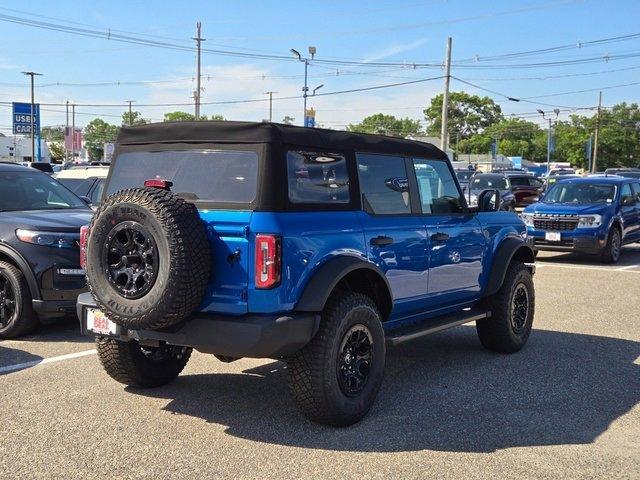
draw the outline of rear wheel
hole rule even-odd
[[[477,332],[482,345],[489,350],[505,353],[512,353],[521,349],[526,343],[531,332],[535,309],[535,293],[531,273],[523,262],[514,261],[509,266],[502,286],[496,293],[487,299],[487,306],[491,313],[491,317],[481,320],[476,323]]]
[[[604,263],[608,263],[612,264],[618,262],[620,257],[622,240],[620,232],[618,228],[614,226],[610,231],[607,239],[607,243],[601,255],[601,259]]]
[[[29,333],[37,328],[39,324],[38,318],[33,309],[30,291],[23,273],[16,267],[8,262],[0,261],[0,338],[14,338]]]
[[[114,380],[129,386],[148,388],[157,387],[167,384],[177,377],[185,367],[192,352],[192,348],[165,345],[165,344],[155,347],[142,346],[136,341],[125,342],[108,338],[96,338],[96,345],[99,359],[105,370]]]
[[[311,420],[319,423],[337,426],[345,426],[355,423],[364,417],[373,405],[382,382],[385,359],[384,333],[379,312],[371,299],[363,294],[347,293],[337,296],[329,302],[323,313],[319,330],[311,342],[294,356],[288,359],[288,367],[290,386],[298,407]]]

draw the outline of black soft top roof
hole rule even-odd
[[[380,135],[374,135],[315,128],[310,128],[266,122],[208,121],[196,122],[164,122],[132,127],[122,127],[117,140],[119,145],[133,145],[179,143],[269,143],[302,146],[327,150],[373,151],[380,153],[412,155],[437,159],[447,159],[446,155],[439,149],[428,143]]]

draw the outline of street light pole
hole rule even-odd
[[[307,96],[308,98],[308,67],[311,59],[313,60],[317,50],[315,46],[309,46],[308,51],[312,58],[305,57],[304,59],[298,51],[294,49],[290,49],[291,52],[299,61],[304,62],[305,68],[304,78],[303,97],[303,126],[306,126]]]
[[[31,148],[32,146],[31,155],[31,160],[34,161],[35,153],[35,131],[34,118],[35,114],[34,85],[34,76],[42,76],[42,74],[31,71],[28,72],[21,72],[26,75],[30,76],[31,88],[31,113],[30,118],[31,140]],[[40,161],[40,155],[38,155],[38,161]],[[38,135],[38,141],[40,141],[39,134]]]
[[[452,38],[448,37],[446,53],[445,70],[445,86],[443,94],[442,106],[441,131],[441,150],[446,153],[448,145],[448,104],[450,80],[451,76],[450,74],[451,60]]]

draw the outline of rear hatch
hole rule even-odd
[[[211,277],[199,311],[216,313],[242,314],[247,312],[247,297],[249,260],[248,241],[249,226],[252,213],[251,208],[257,195],[258,175],[260,163],[258,152],[250,147],[201,148],[197,146],[179,147],[162,146],[157,150],[153,149],[129,151],[118,154],[113,162],[105,191],[105,197],[124,189],[142,187],[145,180],[159,178],[173,182],[171,191],[197,206],[201,217],[206,224],[212,254]]]

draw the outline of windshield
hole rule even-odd
[[[619,172],[615,175],[621,176],[627,178],[640,178],[640,171],[622,171],[624,172]]]
[[[615,185],[607,184],[571,183],[557,183],[551,187],[542,200],[545,203],[565,203],[580,204],[609,203],[613,202],[616,193],[616,189]]]
[[[133,152],[120,154],[112,167],[111,177],[107,189],[107,196],[127,188],[142,187],[146,179],[160,178],[174,182],[171,190],[188,201],[194,201],[248,204],[255,200],[259,166],[257,152],[248,151],[191,149],[193,150],[148,152]]]
[[[473,178],[472,183],[472,189],[477,190],[492,189],[505,190],[509,189],[509,184],[506,178],[502,176],[490,175],[480,175]]]
[[[0,171],[0,211],[35,210],[45,210],[79,208],[88,208],[84,202],[51,177],[34,169],[34,172],[16,171]]]
[[[94,182],[94,179],[67,178],[61,178],[56,180],[78,196],[83,196],[87,194]]]
[[[456,171],[457,178],[461,181],[468,181],[471,176],[472,176],[474,172],[468,171],[458,171],[457,173]]]

